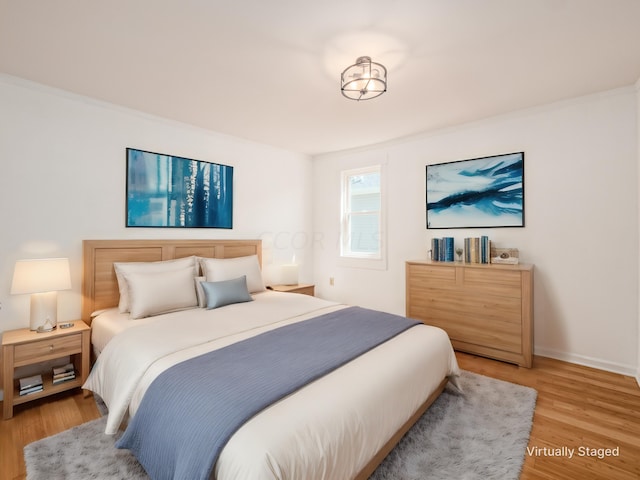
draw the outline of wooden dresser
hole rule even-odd
[[[533,334],[533,265],[470,264],[432,261],[406,261],[406,316],[422,321],[426,324],[440,327],[448,333],[455,349],[528,367],[532,366]]]

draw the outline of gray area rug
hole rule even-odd
[[[402,440],[374,473],[371,480],[484,479],[515,480],[519,478],[531,428],[537,393],[532,389],[463,371],[460,381],[463,393],[450,385]],[[101,418],[27,445],[24,450],[28,480],[72,480],[105,479],[140,480],[149,478],[130,452],[114,448],[114,437],[104,435],[105,418]]]

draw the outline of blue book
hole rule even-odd
[[[440,239],[434,238],[431,241],[431,260],[438,261],[440,260]]]
[[[481,263],[485,264],[490,263],[490,249],[489,244],[490,244],[488,236],[481,236],[480,247],[481,247],[480,262]]]
[[[455,261],[455,257],[454,238],[452,237],[443,237],[444,249],[444,261],[451,262]]]

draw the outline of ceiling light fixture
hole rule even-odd
[[[386,91],[387,85],[387,69],[381,64],[372,62],[370,57],[366,56],[357,57],[356,63],[350,66],[343,71],[341,75],[341,90],[343,95],[348,98],[356,101],[372,99],[379,96]]]

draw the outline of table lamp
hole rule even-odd
[[[11,294],[31,294],[30,305],[30,329],[39,332],[47,332],[56,328],[57,322],[57,291],[71,289],[69,262],[67,258],[48,258],[42,259],[20,260],[16,262],[11,289]]]
[[[294,263],[289,264],[281,265],[281,279],[280,283],[284,285],[295,285],[299,282],[298,278],[299,274],[299,266]]]

